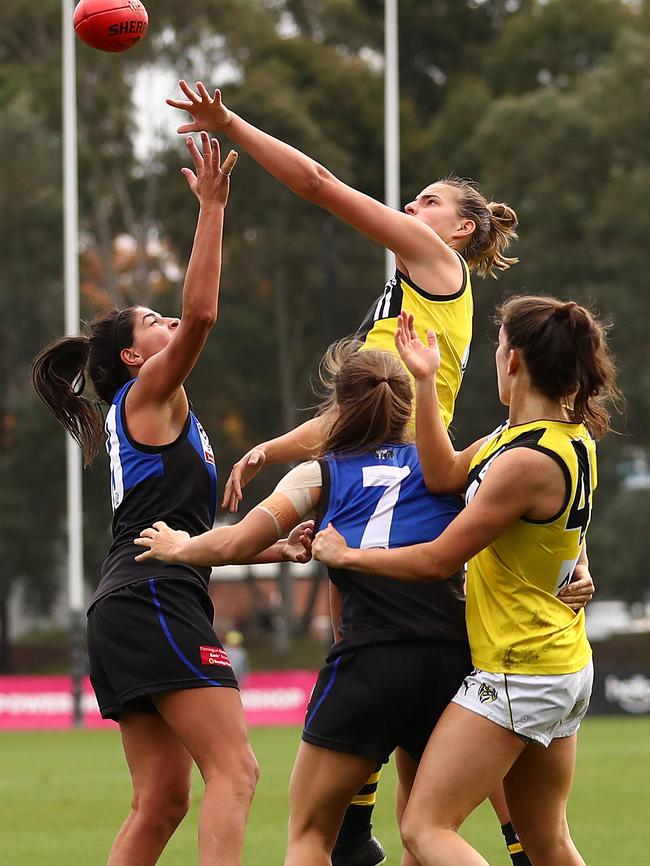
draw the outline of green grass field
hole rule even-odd
[[[2,839],[0,846],[0,866],[103,866],[113,837],[128,807],[130,788],[117,731],[96,731],[0,734],[0,791]],[[577,773],[570,805],[570,819],[576,840],[589,866],[645,866],[649,863],[647,813],[650,800],[650,718],[588,719],[581,731]],[[249,824],[245,866],[274,866],[282,864],[287,816],[287,784],[299,736],[297,728],[253,729],[250,735],[263,771]],[[508,866],[498,826],[489,806],[483,805],[468,821],[462,833],[480,850],[492,866]],[[390,864],[398,864],[400,845],[393,815],[394,770],[392,764],[383,773],[375,816],[375,831],[386,847]],[[200,780],[195,780],[192,810],[175,835],[160,861],[161,866],[190,866],[196,862],[196,811],[201,789]]]

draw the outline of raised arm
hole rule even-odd
[[[144,362],[139,372],[136,385],[132,388],[128,398],[128,408],[131,413],[147,406],[164,404],[174,396],[193,368],[217,316],[221,263],[221,247],[224,215],[229,189],[229,177],[238,155],[232,150],[221,167],[218,142],[202,132],[200,151],[191,137],[186,142],[196,170],[182,169],[190,188],[199,201],[199,213],[193,246],[183,287],[181,319],[173,340],[167,347]]]
[[[436,388],[436,374],[440,366],[440,352],[435,332],[428,331],[428,346],[424,345],[416,332],[413,316],[402,311],[399,317],[395,337],[395,344],[404,364],[415,379],[415,399],[416,443],[424,480],[428,489],[433,493],[465,492],[470,463],[484,439],[479,440],[460,453],[454,449],[442,418]]]
[[[218,89],[212,97],[200,81],[193,90],[184,80],[178,83],[187,100],[167,99],[169,105],[189,112],[194,120],[178,127],[179,133],[202,130],[221,131],[248,153],[258,164],[297,195],[329,211],[358,230],[370,239],[394,252],[408,269],[423,270],[428,274],[427,291],[437,294],[449,294],[457,291],[459,280],[459,261],[451,248],[427,225],[385,205],[342,182],[316,161],[295,148],[255,127],[225,107]]]

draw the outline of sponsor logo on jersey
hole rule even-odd
[[[209,665],[230,666],[231,664],[228,656],[224,649],[220,647],[204,646],[200,646],[200,651],[201,663],[204,665]]]
[[[485,683],[481,683],[478,690],[478,699],[482,704],[491,703],[497,700],[498,694],[497,690],[492,686]]]
[[[197,419],[197,428],[199,432],[203,449],[203,454],[205,462],[210,464],[215,465],[215,459],[213,450],[208,437],[201,425]]]
[[[375,451],[375,455],[376,459],[385,460],[389,460],[394,459],[394,450],[387,448],[380,448]]]

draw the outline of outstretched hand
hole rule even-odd
[[[186,167],[181,169],[192,191],[203,205],[212,204],[222,207],[227,203],[229,188],[229,178],[238,158],[237,152],[233,150],[229,152],[222,165],[220,163],[220,148],[216,139],[210,139],[206,132],[202,132],[200,138],[202,142],[200,151],[191,135],[187,140],[187,146],[194,164],[195,172]]]
[[[397,323],[397,328],[395,334],[395,345],[404,364],[415,379],[426,379],[431,377],[439,370],[441,362],[439,346],[435,332],[431,330],[427,331],[428,346],[424,345],[416,332],[413,315],[401,310]]]
[[[231,122],[232,114],[223,104],[220,90],[216,89],[212,98],[202,82],[197,82],[195,91],[182,79],[179,82],[179,87],[187,97],[187,100],[182,100],[167,98],[166,103],[172,107],[187,111],[193,118],[192,122],[183,124],[177,128],[177,132],[181,134],[202,131],[218,131],[223,129]]]
[[[251,449],[237,462],[233,466],[225,486],[223,499],[221,507],[235,514],[243,497],[242,489],[262,468],[266,459],[265,451],[256,447]]]
[[[190,539],[190,535],[185,531],[172,529],[163,521],[156,521],[153,526],[142,530],[139,537],[134,539],[133,543],[138,546],[148,548],[143,552],[135,557],[135,561],[144,561],[154,558],[166,562],[182,562],[181,553],[182,546]]]

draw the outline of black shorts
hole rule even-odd
[[[462,644],[442,641],[435,643],[395,643],[370,646],[344,652],[321,669],[308,706],[302,739],[313,745],[362,756],[385,763],[396,748],[401,747],[416,761],[420,760],[434,726],[472,667],[469,646]]]
[[[168,578],[144,580],[118,589],[96,602],[89,611],[87,625],[90,676],[102,717],[117,720],[123,711],[157,712],[150,696],[155,693],[213,686],[237,687],[237,682],[226,654],[212,626],[213,607],[207,592],[189,581]]]

